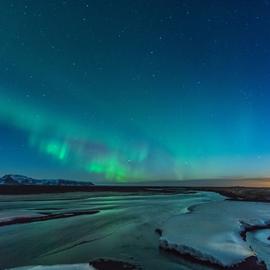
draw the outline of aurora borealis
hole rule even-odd
[[[39,178],[54,177],[99,182],[109,181],[122,183],[149,180],[178,180],[199,178],[262,177],[270,175],[270,102],[270,2],[266,0],[254,1],[185,1],[101,0],[97,1],[65,0],[29,0],[13,1],[3,0],[0,4],[0,36],[1,40],[0,59],[0,174],[19,173]]]

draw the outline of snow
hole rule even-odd
[[[14,268],[8,270],[94,270],[96,269],[88,264],[72,264],[70,265],[58,265],[44,266],[40,265],[36,266],[29,266]]]
[[[174,250],[182,254],[188,254],[193,256],[198,259],[207,261],[224,266],[229,266],[240,263],[250,256],[256,255],[248,243],[241,238],[240,233],[243,229],[243,224],[254,225],[260,225],[265,224],[270,221],[270,208],[268,203],[222,201],[218,201],[199,205],[194,207],[190,213],[174,216],[162,225],[162,235],[160,238],[160,247],[170,250]]]
[[[255,250],[257,254],[257,257],[266,264],[268,270],[269,268],[270,270],[270,258],[269,253],[270,241],[268,238],[270,235],[270,229],[263,229],[261,230],[247,233],[247,240],[250,244],[253,250]]]
[[[134,258],[135,262],[147,269],[179,269],[179,263],[174,260],[170,260],[160,254],[158,247],[159,235],[154,231],[171,217],[179,214],[188,212],[191,206],[218,200],[223,201],[224,197],[218,194],[210,192],[201,192],[189,194],[178,194],[142,195],[115,193],[89,193],[76,193],[6,196],[4,200],[0,202],[0,209],[8,209],[17,213],[30,210],[34,213],[44,212],[61,213],[85,210],[100,210],[100,214],[80,217],[76,217],[51,221],[44,221],[21,225],[8,226],[0,227],[0,265],[1,269],[31,265],[58,264],[74,264],[91,261],[97,258],[105,258],[109,257],[119,261],[129,261],[131,256]],[[191,269],[187,267],[181,265],[181,269]]]
[[[270,246],[270,229],[266,229],[264,230],[258,231],[254,233],[254,237],[259,241],[265,244]]]

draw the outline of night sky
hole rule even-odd
[[[186,1],[166,0],[78,0],[62,1],[52,0],[14,1],[0,0],[0,174],[17,173],[40,178],[65,178],[100,182],[109,181],[125,183],[135,181],[239,177],[270,176],[270,2],[266,0]]]

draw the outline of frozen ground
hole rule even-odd
[[[208,261],[224,266],[229,266],[241,263],[251,256],[256,256],[257,247],[249,241],[245,241],[240,234],[246,227],[255,226],[261,226],[270,223],[270,207],[268,203],[239,202],[233,201],[218,201],[196,206],[192,208],[190,213],[185,215],[179,215],[171,218],[161,226],[162,232],[162,236],[160,239],[160,244],[163,248],[176,251],[182,254],[189,254],[198,259]],[[265,235],[258,231],[255,237],[261,241],[265,242]]]
[[[145,269],[164,270],[208,270],[213,268],[194,263],[180,257],[168,254],[159,249],[159,241],[162,246],[167,241],[171,248],[182,251],[183,245],[185,250],[194,253],[202,258],[210,259],[224,265],[235,263],[257,252],[258,257],[262,259],[267,258],[267,248],[263,249],[267,244],[265,235],[254,232],[247,232],[247,243],[240,237],[239,233],[243,226],[240,221],[250,224],[261,224],[270,219],[270,206],[265,203],[242,202],[224,201],[224,197],[212,192],[201,192],[188,194],[148,195],[101,192],[99,193],[81,193],[8,196],[0,196],[0,269],[4,269],[32,265],[42,265],[53,266],[53,268],[31,267],[19,268],[19,270],[58,270],[61,264],[61,269],[74,270],[89,270],[88,263],[98,258],[106,258],[129,262],[141,266]],[[25,223],[1,226],[1,222],[10,221],[15,223],[19,216]],[[43,220],[35,219],[49,215],[58,219]],[[156,231],[157,227],[163,230],[161,239]],[[66,216],[70,213],[85,213],[75,216]],[[63,268],[63,264],[74,264],[67,266],[72,268]],[[249,248],[249,243],[255,251]]]
[[[247,240],[256,251],[258,257],[266,263],[267,267],[267,269],[270,269],[270,229],[266,229],[264,230],[260,230],[256,232],[251,232],[247,234]]]
[[[88,264],[74,264],[72,265],[63,265],[45,266],[31,266],[21,267],[10,269],[11,270],[47,270],[96,270]]]
[[[186,270],[195,268],[193,264],[181,259],[171,258],[159,251],[159,235],[154,231],[169,218],[186,212],[189,206],[197,204],[223,200],[224,198],[218,194],[205,192],[193,194],[164,195],[112,194],[106,193],[98,193],[47,194],[43,195],[5,196],[0,196],[0,213],[6,213],[8,218],[16,216],[29,215],[36,215],[52,213],[64,213],[73,211],[100,210],[97,214],[79,216],[62,219],[55,219],[30,223],[11,225],[0,227],[0,268],[8,268],[31,265],[50,265],[86,263],[97,258],[112,258],[118,260],[131,261],[129,262],[142,265],[147,269],[181,269]],[[209,269],[198,267],[194,269]]]

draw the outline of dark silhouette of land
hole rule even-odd
[[[0,185],[0,194],[3,195],[30,194],[55,193],[78,192],[108,192],[131,193],[137,193],[160,194],[169,194],[190,193],[200,191],[207,191],[216,192],[222,195],[227,197],[232,200],[252,201],[269,202],[270,200],[270,188],[254,187],[196,187],[187,187],[147,186],[104,186],[99,185],[87,186],[67,186],[35,185]]]

